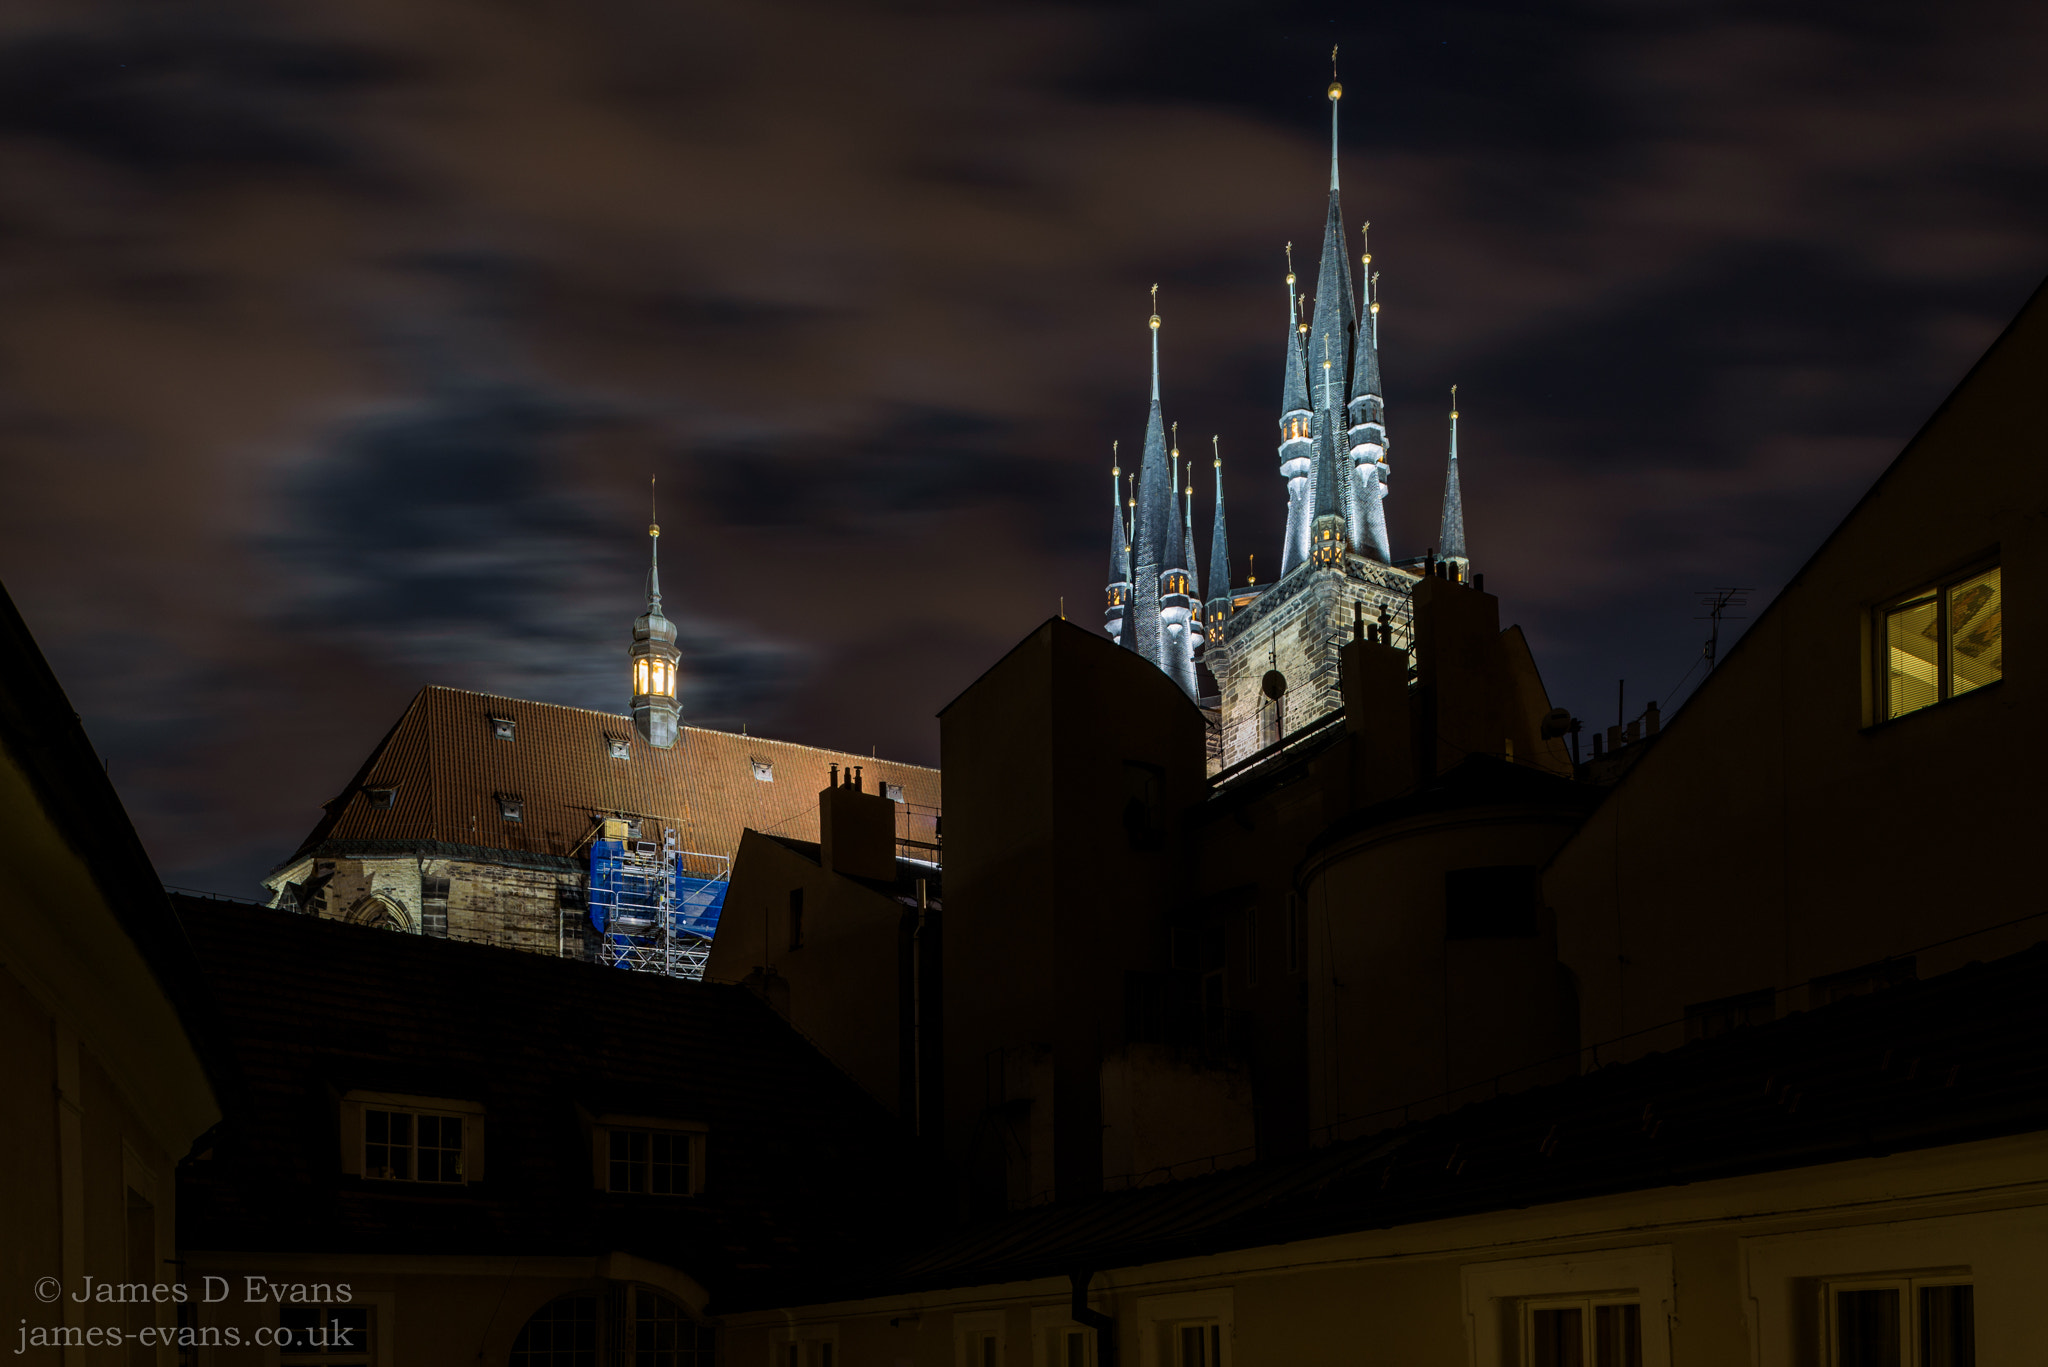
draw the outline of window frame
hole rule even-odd
[[[342,1095],[338,1106],[341,1134],[341,1172],[382,1189],[413,1191],[466,1189],[484,1180],[486,1112],[482,1104],[458,1099],[352,1090]],[[460,1152],[461,1179],[456,1182],[421,1181],[415,1176],[407,1178],[383,1178],[366,1173],[367,1112],[372,1110],[405,1114],[415,1117],[451,1118],[463,1121],[463,1141]],[[417,1126],[414,1130],[415,1175],[417,1171]]]
[[[1926,1288],[1963,1285],[1973,1288],[1973,1326],[1975,1276],[1973,1270],[1952,1270],[1851,1275],[1821,1279],[1822,1304],[1820,1317],[1823,1333],[1821,1360],[1828,1367],[1840,1367],[1840,1343],[1838,1291],[1894,1290],[1900,1294],[1899,1339],[1901,1367],[1923,1367],[1920,1334],[1920,1292]]]
[[[693,1199],[705,1191],[705,1166],[708,1126],[702,1122],[628,1115],[604,1114],[590,1117],[593,1186],[604,1195],[658,1201]],[[687,1139],[689,1169],[688,1190],[667,1192],[641,1191],[611,1187],[611,1138],[612,1134],[679,1137]],[[651,1146],[650,1140],[649,1177],[652,1173]]]
[[[1888,725],[1997,685],[2003,678],[2002,667],[1998,678],[1960,693],[1953,692],[1951,601],[1954,590],[1974,579],[1994,573],[1999,575],[1998,595],[2002,601],[2002,558],[1996,553],[1970,561],[1966,568],[1930,577],[1911,590],[1890,596],[1874,604],[1867,618],[1869,681],[1868,726]],[[1931,600],[1936,607],[1935,699],[1895,714],[1891,711],[1888,620],[1892,615]]]
[[[1519,1298],[1516,1303],[1518,1350],[1517,1363],[1534,1362],[1534,1316],[1542,1310],[1583,1309],[1581,1359],[1585,1367],[1602,1367],[1597,1361],[1595,1339],[1598,1308],[1628,1306],[1638,1310],[1638,1360],[1642,1357],[1641,1340],[1643,1333],[1643,1298],[1637,1290],[1558,1296],[1541,1295]]]
[[[1473,1363],[1480,1367],[1509,1367],[1520,1359],[1526,1302],[1633,1301],[1639,1305],[1641,1367],[1671,1367],[1670,1323],[1675,1291],[1671,1245],[1643,1245],[1537,1257],[1465,1264],[1460,1273],[1463,1312]]]

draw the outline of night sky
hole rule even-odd
[[[0,18],[0,572],[66,685],[167,882],[249,896],[427,681],[623,711],[629,624],[640,608],[648,475],[659,474],[667,604],[682,626],[688,721],[936,763],[936,709],[1058,606],[1100,628],[1111,439],[1136,447],[1145,422],[1148,285],[1160,284],[1165,406],[1193,452],[1221,434],[1236,579],[1277,571],[1284,497],[1275,457],[1289,239],[1309,290],[1325,204],[1330,46],[1342,45],[1345,215],[1372,224],[1394,469],[1388,513],[1397,557],[1435,543],[1449,384],[1459,383],[1470,551],[1509,620],[1526,627],[1555,701],[1601,725],[1614,720],[1616,679],[1669,707],[1705,636],[1698,591],[1740,584],[1764,604],[1952,387],[2048,269],[2048,11],[2040,4],[879,6],[578,0],[357,0],[265,5],[18,3]],[[1208,547],[1209,471],[1202,463],[1197,544]]]

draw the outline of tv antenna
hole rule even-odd
[[[1718,645],[1721,626],[1724,621],[1744,621],[1747,617],[1730,613],[1729,608],[1748,606],[1747,594],[1755,592],[1754,588],[1732,587],[1717,587],[1700,593],[1698,603],[1709,610],[1694,620],[1706,620],[1711,623],[1710,636],[1703,646],[1703,657],[1710,673],[1718,660]]]

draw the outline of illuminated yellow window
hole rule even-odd
[[[646,696],[650,694],[650,661],[644,657],[634,660],[634,691],[636,695]]]
[[[1889,720],[2002,679],[2002,598],[2000,569],[1996,567],[1916,591],[1880,611],[1879,651],[1882,694],[1879,718]]]

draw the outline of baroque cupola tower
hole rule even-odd
[[[677,682],[678,653],[675,625],[663,616],[658,569],[659,522],[649,522],[650,564],[647,580],[647,612],[635,620],[630,650],[632,691],[631,714],[636,732],[651,745],[663,749],[673,748],[681,727]]]

